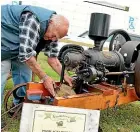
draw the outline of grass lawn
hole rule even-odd
[[[116,111],[112,108],[111,108],[108,110],[102,110],[101,113],[100,121],[100,125],[103,130],[103,132],[140,132],[140,102],[137,101],[126,105],[119,106]],[[47,64],[47,60],[45,56],[44,56],[42,52],[39,56],[38,61],[43,69],[45,70],[45,72],[55,80],[59,80],[59,76],[53,71],[51,69]],[[7,128],[4,132],[19,132],[20,119],[16,119],[12,120],[11,119],[7,117],[7,121],[9,122],[9,126]],[[13,86],[12,79],[8,80],[5,90],[11,89]],[[37,76],[36,79],[37,80],[38,80]]]

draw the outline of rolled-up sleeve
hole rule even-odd
[[[49,45],[48,44],[44,50],[44,54],[49,57],[57,57],[58,55],[58,51],[59,53],[58,48],[58,43],[56,42],[51,42]]]
[[[36,52],[35,50],[37,45],[39,41],[40,24],[39,22],[33,14],[29,12],[22,14],[21,19],[20,17],[19,32],[20,30],[19,35],[20,42],[19,53],[19,57],[18,55],[19,61],[23,62],[28,60],[30,57],[35,56],[36,56]]]

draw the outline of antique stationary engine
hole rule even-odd
[[[75,70],[74,83],[75,90],[77,94],[79,93],[83,93],[87,92],[88,94],[88,88],[89,86],[93,86],[102,82],[105,82],[112,85],[117,85],[118,87],[122,87],[124,80],[127,85],[134,86],[137,94],[140,98],[140,41],[129,41],[131,40],[129,36],[126,32],[121,30],[116,30],[120,33],[127,34],[125,37],[127,41],[125,42],[116,44],[114,50],[110,51],[106,51],[101,49],[101,47],[105,41],[108,37],[109,26],[110,22],[110,17],[108,14],[96,13],[92,13],[91,15],[89,31],[89,38],[95,41],[95,46],[86,50],[79,46],[73,45],[64,46],[61,50],[59,56],[59,58],[66,70]]]

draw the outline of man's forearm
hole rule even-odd
[[[35,58],[36,57],[31,57],[30,59],[26,61],[26,63],[35,74],[41,79],[46,75],[45,71],[44,73],[40,66],[37,62]]]
[[[53,69],[55,71],[60,75],[61,75],[62,66],[59,60],[55,57],[56,58],[48,58],[48,63]]]

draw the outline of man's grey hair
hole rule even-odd
[[[66,19],[63,15],[53,14],[50,20],[52,20],[56,26],[61,26],[59,25],[63,26],[61,25],[67,25],[65,24],[69,25],[69,23],[67,19],[67,17]]]

